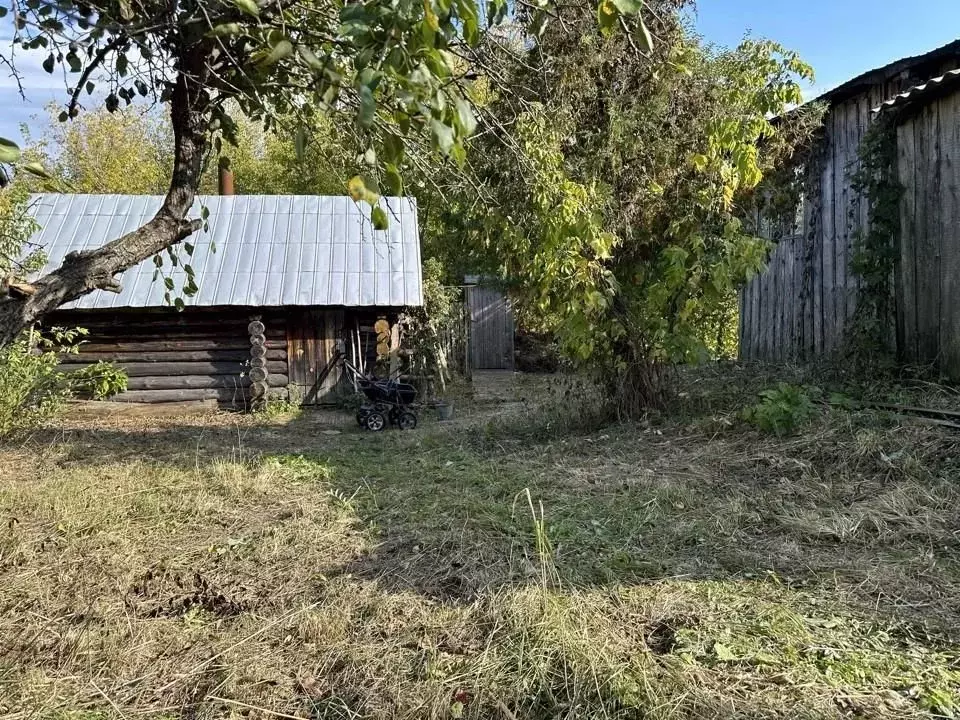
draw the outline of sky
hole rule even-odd
[[[797,52],[814,67],[817,76],[815,84],[805,89],[805,96],[811,98],[863,72],[905,57],[924,53],[960,37],[960,0],[789,0],[699,0],[694,18],[696,27],[706,40],[722,46],[735,46],[749,31],[753,36],[772,39]],[[26,101],[20,98],[15,83],[0,66],[0,136],[20,141],[19,123],[30,122],[35,136],[42,127],[31,119],[42,114],[42,107],[53,100],[63,101],[66,96],[63,79],[48,75],[39,67],[45,55],[38,53],[31,56],[21,56],[20,69],[24,76]],[[12,28],[9,14],[0,24],[0,47],[5,54],[9,48]]]

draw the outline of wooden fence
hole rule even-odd
[[[960,379],[960,89],[924,103],[902,118],[897,130],[899,180],[904,190],[901,203],[901,230],[899,260],[897,271],[897,341],[902,360],[913,363],[937,365],[942,374],[952,379]]]
[[[833,105],[826,117],[820,159],[812,161],[811,196],[804,198],[796,227],[789,228],[771,255],[768,269],[748,282],[740,296],[740,355],[744,360],[801,361],[831,356],[844,346],[857,305],[861,282],[851,269],[858,234],[868,230],[867,203],[852,188],[852,177],[858,166],[858,148],[873,119],[872,110],[916,80],[902,77],[863,90],[860,94]],[[889,338],[903,361],[937,364],[946,376],[960,377],[960,256],[960,207],[958,199],[960,148],[960,92],[929,101],[903,119],[898,130],[899,177],[906,190],[901,208],[902,228],[895,282],[897,313],[896,328],[890,327]],[[772,237],[759,221],[762,236]]]

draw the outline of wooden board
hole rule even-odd
[[[246,369],[242,364],[235,362],[173,362],[151,363],[137,362],[135,363],[117,363],[119,367],[130,377],[212,375],[240,376]],[[282,361],[267,361],[267,371],[285,374],[287,367],[287,363]],[[77,370],[84,365],[58,365],[59,370],[66,372]]]
[[[129,362],[150,362],[154,363],[173,362],[246,362],[250,357],[250,349],[222,350],[182,350],[145,352],[141,351],[117,352],[87,352],[85,346],[81,346],[81,353],[63,355],[61,360],[62,364],[88,364],[100,361],[120,363]],[[269,360],[286,361],[286,348],[283,349],[268,349],[265,356]]]
[[[342,375],[342,367],[335,362],[336,341],[344,331],[344,312],[340,310],[312,310],[292,314],[287,327],[287,360],[289,367],[289,382],[297,387],[304,403],[310,405],[334,401]]]
[[[942,374],[950,381],[960,381],[960,91],[941,100],[940,116],[942,164],[941,175],[942,240],[941,245],[941,292],[940,353]]]
[[[472,369],[487,369],[512,370],[514,366],[514,319],[512,307],[506,295],[498,289],[478,286],[467,287],[466,295],[470,318],[470,343],[471,363]]]

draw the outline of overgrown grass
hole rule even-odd
[[[230,417],[80,423],[0,453],[0,718],[198,717],[401,718],[764,718],[917,717],[952,714],[960,700],[958,521],[960,445],[950,430],[901,424],[876,414],[824,409],[804,433],[780,439],[759,434],[733,420],[755,392],[733,392],[757,380],[728,377],[691,381],[682,414],[641,424],[598,428],[592,418],[564,419],[521,386],[527,405],[465,408],[452,426],[426,422],[415,433],[364,434],[310,413],[271,422]]]

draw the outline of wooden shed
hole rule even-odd
[[[467,276],[465,280],[464,295],[469,321],[468,357],[470,370],[513,370],[515,365],[515,323],[512,305],[508,296],[497,284],[479,276]]]
[[[956,309],[960,268],[960,211],[958,207],[960,136],[960,72],[960,40],[921,56],[904,59],[857,77],[819,98],[829,105],[820,146],[806,170],[808,190],[794,226],[777,233],[759,217],[761,233],[778,241],[766,271],[752,280],[742,291],[740,301],[740,354],[743,359],[773,361],[811,360],[833,356],[847,341],[860,294],[860,280],[850,267],[858,236],[868,228],[868,203],[851,187],[859,162],[858,150],[866,132],[881,114],[896,109],[898,173],[904,192],[900,208],[902,231],[894,249],[897,259],[892,285],[895,293],[896,318],[888,336],[901,361],[936,365],[946,377],[960,378],[960,309]]]
[[[333,363],[337,341],[342,339],[353,360],[374,361],[377,353],[376,323],[383,318],[393,324],[404,308],[422,304],[420,251],[415,200],[407,198],[382,199],[391,221],[387,231],[374,231],[368,208],[344,197],[272,196],[212,196],[199,198],[192,213],[199,218],[203,206],[209,210],[208,229],[190,238],[192,253],[181,247],[176,265],[167,255],[159,268],[151,259],[120,275],[121,292],[95,291],[64,307],[47,319],[50,325],[85,327],[90,331],[78,354],[63,357],[72,368],[102,360],[113,361],[129,374],[129,389],[114,400],[135,402],[166,402],[212,399],[240,408],[268,393],[312,405],[332,401],[343,387],[340,367]],[[160,197],[103,195],[42,195],[35,197],[32,210],[41,227],[32,240],[48,252],[48,268],[58,266],[69,252],[102,245],[149,220],[163,201]],[[193,267],[200,290],[190,298],[180,293],[186,279],[185,263]],[[168,303],[179,296],[186,306],[179,312]]]

